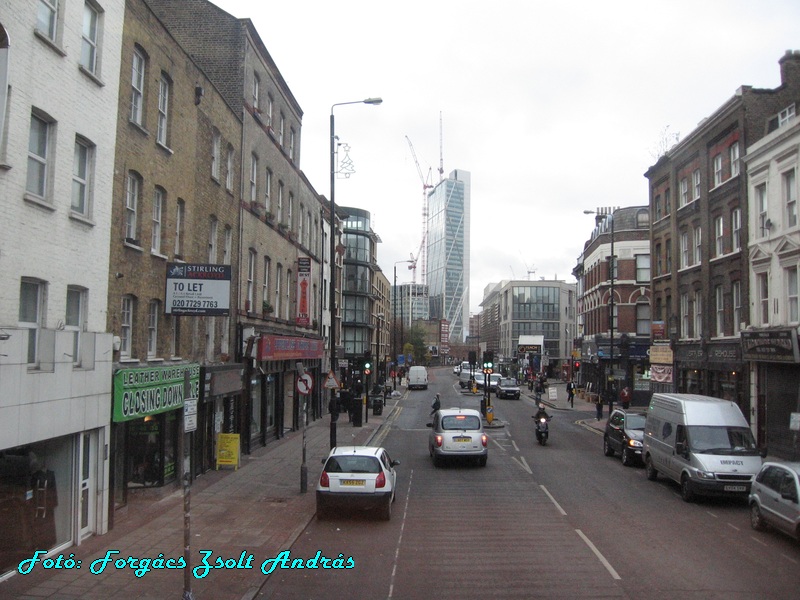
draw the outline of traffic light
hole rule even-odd
[[[371,354],[368,350],[364,352],[363,361],[363,371],[364,375],[369,375],[371,372],[372,363],[371,365]]]
[[[485,351],[483,354],[483,361],[482,365],[483,369],[483,372],[487,374],[492,374],[494,365],[493,362],[493,351]]]
[[[575,371],[578,371],[580,368],[580,361],[574,361],[573,367]]]

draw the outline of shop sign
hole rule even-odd
[[[650,348],[650,362],[651,364],[673,365],[673,352],[671,347],[667,344],[653,344]]]
[[[242,370],[237,368],[210,372],[211,378],[210,395],[217,396],[240,392],[243,388]]]
[[[798,350],[798,342],[797,329],[790,329],[763,331],[741,331],[742,355],[744,360],[757,362],[761,361],[767,362],[795,363],[800,362],[800,356]]]
[[[164,367],[154,367],[131,369],[120,369],[113,376],[113,413],[112,417],[114,422],[124,422],[181,408],[184,404],[184,372],[189,372],[190,389],[189,398],[199,398],[200,368],[199,364],[186,364]]]
[[[172,263],[167,263],[166,278],[165,309],[166,314],[198,316],[229,316],[230,305],[231,265]]]
[[[296,325],[303,327],[307,327],[311,324],[310,317],[310,309],[311,303],[310,299],[311,289],[311,278],[312,272],[311,259],[308,257],[299,257],[297,268],[297,279],[296,290],[297,306]]]
[[[726,363],[741,362],[741,346],[736,344],[724,344],[720,345],[710,344],[707,349],[708,359],[710,363]]]
[[[670,365],[661,365],[651,364],[650,370],[651,380],[652,382],[661,383],[673,383],[673,367]]]
[[[257,361],[278,360],[321,359],[324,351],[323,340],[288,336],[268,335],[262,335],[258,340]]]

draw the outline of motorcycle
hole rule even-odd
[[[539,417],[536,421],[535,428],[536,439],[542,446],[546,445],[549,435],[548,418],[543,417]]]

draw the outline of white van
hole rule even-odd
[[[748,424],[739,408],[734,402],[701,395],[687,394],[655,393],[652,397],[647,414],[644,437],[643,454],[648,479],[657,480],[658,472],[680,484],[682,498],[690,503],[696,495],[723,495],[746,497],[763,461]]]
[[[471,386],[471,380],[476,373],[482,373],[482,370],[476,366],[471,368],[469,362],[465,363],[462,363],[462,369],[459,375],[459,385],[461,389],[470,388]]]
[[[427,390],[428,386],[428,375],[426,367],[422,366],[410,366],[407,377],[407,386],[409,390],[418,388]]]

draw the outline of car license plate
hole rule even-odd
[[[363,479],[345,479],[340,482],[342,486],[361,486],[365,485],[365,480]]]
[[[743,485],[725,485],[724,487],[724,491],[733,492],[745,492],[747,489],[747,487]]]
[[[466,443],[471,442],[471,437],[467,436],[461,436],[459,437],[455,437],[454,436],[453,441],[459,443]]]

